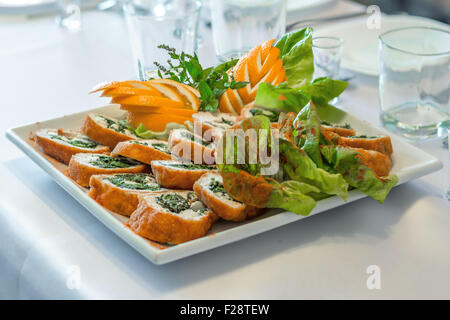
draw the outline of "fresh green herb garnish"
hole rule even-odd
[[[136,190],[143,190],[156,191],[162,188],[153,180],[151,176],[144,174],[119,174],[112,177],[104,178],[109,181],[118,187],[127,189]]]
[[[104,155],[97,155],[92,159],[88,162],[92,165],[97,167],[109,169],[114,168],[127,168],[129,167],[138,165],[138,163],[130,159],[129,159],[122,157],[117,157],[117,158]]]
[[[175,213],[179,213],[182,211],[189,209],[191,205],[189,201],[178,194],[174,193],[166,193],[156,197],[156,202],[164,208],[165,208]]]
[[[237,63],[238,59],[229,61],[214,67],[203,69],[196,54],[193,56],[182,52],[178,54],[175,49],[165,45],[159,45],[158,48],[166,50],[170,58],[167,62],[170,67],[167,68],[156,62],[155,63],[158,69],[158,76],[161,78],[168,78],[191,86],[199,90],[201,103],[200,108],[201,111],[216,111],[219,104],[219,99],[224,92],[228,89],[239,89],[245,87],[248,82],[236,81],[233,75],[228,76],[227,71]]]

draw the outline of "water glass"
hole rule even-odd
[[[379,35],[379,64],[380,68],[379,85],[379,95],[381,110],[381,120],[384,126],[405,137],[412,140],[421,140],[433,137],[446,135],[446,129],[450,124],[449,111],[450,81],[450,32],[428,27],[410,27],[391,30]]]
[[[447,140],[445,141],[446,147],[448,151],[448,163],[450,166],[450,128],[447,128]],[[450,181],[447,185],[448,187],[445,194],[445,198],[449,201],[450,201]]]
[[[254,47],[272,38],[279,39],[285,32],[286,10],[285,0],[211,0],[211,9],[213,37],[216,55],[219,61],[227,61],[234,58],[238,58],[245,54]]]
[[[314,57],[314,78],[323,77],[328,77],[333,79],[337,79],[339,74],[341,59],[342,51],[344,42],[342,38],[327,36],[323,36],[319,37],[314,37],[312,40],[312,45]]]
[[[78,32],[81,28],[81,17],[80,0],[57,0],[56,2],[58,14],[57,12],[56,23],[63,29],[72,32]]]
[[[140,80],[147,80],[150,76],[154,76],[157,69],[154,61],[167,68],[169,56],[165,50],[156,47],[163,44],[176,49],[179,54],[182,51],[188,54],[193,54],[197,49],[197,40],[199,16],[201,8],[201,0],[132,0],[124,3],[123,7],[128,27],[133,57],[137,74]]]

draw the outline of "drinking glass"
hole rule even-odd
[[[411,140],[421,140],[438,136],[446,136],[446,127],[450,126],[449,109],[450,83],[450,32],[434,28],[424,27],[410,27],[391,30],[379,35],[379,64],[380,68],[379,85],[379,95],[381,111],[381,121],[385,127]]]
[[[166,67],[168,66],[167,61],[169,57],[166,51],[156,47],[163,44],[176,49],[179,54],[182,51],[188,54],[193,54],[197,49],[197,38],[199,17],[201,6],[201,0],[132,0],[124,3],[123,7],[128,27],[133,57],[137,74],[140,80],[146,80],[150,77],[155,75],[157,68],[154,61]]]
[[[81,28],[81,17],[80,0],[56,0],[57,10],[57,14],[56,21],[61,28],[68,31],[73,32],[78,32]]]
[[[314,58],[314,74],[313,78],[324,77],[328,77],[332,79],[337,79],[339,75],[342,51],[344,42],[341,38],[329,36],[323,36],[319,37],[314,37],[312,40],[312,46]],[[332,106],[338,102],[338,96],[329,102]]]
[[[219,61],[227,61],[234,58],[238,58],[245,54],[254,47],[272,38],[279,39],[285,32],[286,10],[285,0],[211,0],[211,6],[212,26],[213,38],[216,55]]]
[[[448,163],[450,166],[450,128],[447,128],[447,139],[446,143],[449,154],[448,152]],[[448,184],[448,189],[447,187],[446,193],[445,195],[446,199],[450,201],[450,184]]]
[[[314,57],[314,78],[323,77],[328,77],[336,80],[339,74],[341,60],[341,56],[344,42],[342,38],[327,36],[322,36],[320,37],[314,37],[312,40],[312,45]]]

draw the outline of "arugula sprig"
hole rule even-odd
[[[200,63],[197,54],[190,55],[183,52],[177,53],[175,49],[165,45],[159,45],[158,48],[166,50],[170,58],[167,62],[169,67],[166,67],[157,62],[154,62],[158,69],[158,76],[161,78],[166,78],[189,85],[197,89],[200,93],[200,98],[201,102],[200,107],[200,111],[217,111],[219,100],[223,93],[228,89],[239,89],[244,87],[249,83],[244,81],[236,81],[232,73],[228,76],[227,71],[237,63],[238,59],[231,60],[213,67],[203,68]]]

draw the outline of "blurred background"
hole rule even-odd
[[[414,15],[432,18],[443,22],[450,23],[450,0],[374,0],[358,0],[354,1],[365,5],[378,5],[381,9],[381,11],[390,14],[401,12],[405,12],[409,14]]]
[[[392,13],[405,12],[412,15],[416,15],[428,17],[448,23],[450,22],[450,0],[352,0],[365,5],[378,5],[383,12],[390,14]],[[59,0],[0,0],[0,14],[16,14],[21,11],[20,7],[28,6],[31,13],[47,12],[51,10],[56,11],[56,2]],[[102,8],[106,9],[111,7],[116,3],[127,0],[79,0],[84,5],[82,6],[92,7],[96,4],[101,3]],[[290,0],[299,2],[310,0]]]
[[[0,78],[4,105],[33,105],[37,100],[58,102],[67,110],[79,110],[81,105],[85,108],[99,103],[98,97],[86,94],[93,85],[106,80],[138,78],[136,52],[143,50],[128,33],[126,17],[123,13],[122,4],[132,0],[0,0],[0,67],[2,71]],[[365,6],[377,4],[383,12],[389,14],[406,13],[412,15],[427,17],[448,24],[450,20],[450,0],[287,0],[286,26],[294,22],[303,21],[305,25],[309,25],[312,19],[358,13],[366,14]],[[214,51],[210,4],[213,0],[200,0],[203,4],[198,25],[198,54],[203,65],[211,65],[215,63],[216,55]],[[0,121],[6,127],[12,127],[17,121],[10,117]],[[37,114],[39,118],[51,117],[53,113],[50,108]],[[22,114],[22,123],[28,118],[31,120],[37,117],[34,113]],[[165,28],[144,28],[149,33],[160,30]],[[354,53],[347,40],[345,52]],[[23,86],[33,91],[33,94],[23,94]],[[334,21],[326,21],[316,27],[323,27]],[[40,89],[44,84],[52,89]],[[236,43],[234,41],[219,41],[225,43]],[[55,92],[65,93],[55,96]],[[353,77],[353,73],[344,77]],[[128,27],[133,24],[128,21]]]

